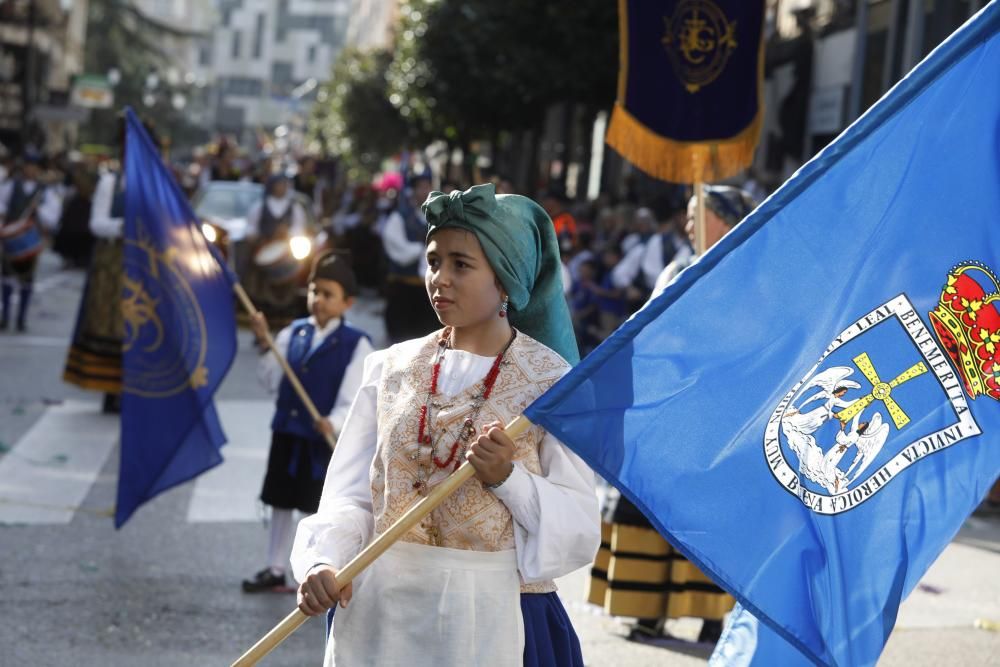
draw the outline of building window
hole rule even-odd
[[[231,55],[233,59],[237,59],[240,57],[241,45],[241,41],[242,33],[238,30],[234,30],[233,33],[232,48]]]
[[[207,66],[211,64],[212,56],[212,52],[211,43],[203,42],[198,45],[198,61],[200,65]]]
[[[316,45],[309,45],[307,52],[307,63],[311,64],[315,63],[316,57],[317,49]]]
[[[266,15],[263,13],[259,13],[256,18],[256,24],[254,36],[253,55],[253,59],[261,59],[265,23],[266,19]]]
[[[293,19],[289,11],[289,4],[288,0],[279,0],[277,11],[277,16],[275,36],[276,41],[280,43],[286,40],[288,30],[293,22]]]
[[[224,93],[230,95],[253,97],[260,96],[263,90],[263,82],[259,79],[244,77],[230,77],[221,83]]]

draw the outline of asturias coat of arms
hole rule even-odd
[[[868,312],[837,335],[815,366],[784,396],[771,415],[765,431],[764,452],[768,465],[778,482],[818,514],[836,514],[858,507],[910,466],[932,454],[981,433],[967,402],[984,394],[1000,401],[1000,282],[989,268],[977,262],[964,262],[950,271],[936,308],[927,314],[932,328],[928,328],[904,293]]]

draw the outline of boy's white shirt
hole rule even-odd
[[[352,403],[363,381],[365,358],[374,350],[367,338],[362,337],[358,342],[343,377],[334,406],[327,417],[334,429],[335,434],[340,434]],[[257,376],[262,385],[272,394],[277,393],[284,374],[280,365],[272,353],[268,352],[260,358],[258,363]],[[341,318],[332,318],[324,327],[320,328],[315,317],[309,316],[309,322],[317,328],[312,341],[310,352],[315,351],[329,335],[340,326]],[[275,340],[275,344],[278,350],[287,357],[292,328],[291,324],[280,331]]]

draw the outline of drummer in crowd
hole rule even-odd
[[[269,177],[265,187],[265,198],[253,207],[248,216],[247,238],[252,242],[265,242],[303,233],[306,228],[307,221],[305,212],[302,207],[294,198],[289,179],[285,174],[279,173]]]
[[[0,331],[9,328],[12,301],[15,285],[19,287],[19,299],[16,326],[18,331],[25,332],[38,254],[41,248],[41,230],[38,225],[49,231],[56,229],[61,213],[61,201],[56,191],[41,182],[41,155],[29,150],[23,156],[21,173],[0,185],[0,237],[3,241],[3,258],[0,264],[0,278],[2,282],[2,309],[0,313]]]
[[[247,255],[243,258],[237,257],[237,270],[243,278],[244,287],[260,308],[268,312],[287,306],[295,297],[295,286],[284,279],[283,270],[286,263],[292,263],[292,270],[298,269],[291,256],[287,239],[307,232],[307,218],[304,209],[296,200],[287,176],[279,172],[267,178],[264,198],[250,210],[247,221]]]

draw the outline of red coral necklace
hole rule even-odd
[[[448,456],[443,459],[436,454],[436,450],[444,436],[444,431],[435,439],[430,432],[430,414],[431,398],[437,395],[440,371],[445,351],[451,348],[451,336],[452,330],[450,326],[443,330],[438,342],[438,348],[432,369],[430,383],[425,403],[420,407],[417,447],[411,455],[411,460],[420,460],[417,477],[412,486],[421,494],[426,493],[431,465],[439,469],[458,469],[468,444],[476,432],[475,424],[482,407],[489,398],[499,375],[500,368],[506,355],[517,335],[516,330],[512,329],[511,337],[495,359],[482,383],[482,389],[473,400],[472,412],[464,421],[455,440],[448,450]]]

